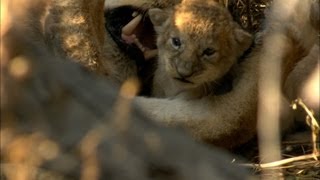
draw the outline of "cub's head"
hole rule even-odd
[[[167,74],[174,79],[177,83],[183,87],[195,87],[201,84],[214,81],[220,78],[229,71],[230,68],[243,53],[251,45],[252,39],[251,35],[244,31],[233,21],[231,16],[227,10],[214,2],[198,1],[189,0],[178,5],[172,10],[150,9],[148,13],[151,20],[157,33],[157,43],[159,58],[158,64],[160,68],[164,68]]]

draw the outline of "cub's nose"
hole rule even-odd
[[[179,78],[183,78],[185,79],[191,76],[192,76],[193,72],[192,63],[190,62],[179,62],[181,63],[176,63],[175,66],[177,74],[181,77]]]

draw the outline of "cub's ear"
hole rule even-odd
[[[169,17],[169,13],[167,11],[157,8],[151,8],[153,9],[149,9],[148,12],[150,19],[153,24],[156,31],[166,22]]]
[[[253,39],[252,35],[245,31],[239,28],[236,28],[235,31],[235,38],[238,45],[238,50],[239,48],[240,53],[242,53],[248,49],[251,45],[253,41]]]

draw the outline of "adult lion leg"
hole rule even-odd
[[[105,15],[104,0],[99,0],[91,1],[83,0],[79,1],[73,0],[63,1],[65,0],[53,0],[46,22],[46,36],[48,43],[57,56],[70,58],[99,74],[105,75],[117,84],[120,84],[130,77],[137,77],[137,67],[135,62],[131,59],[119,48],[110,34],[106,31],[105,24]]]
[[[106,63],[107,58],[105,54],[106,49],[104,47],[106,35],[104,27],[103,8],[104,0],[96,0],[92,1],[84,0],[79,1],[73,0],[53,0],[51,4],[45,24],[45,34],[47,42],[55,54],[60,57],[71,59],[100,74],[108,74],[110,67]]]

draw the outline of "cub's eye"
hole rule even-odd
[[[171,39],[172,45],[175,49],[179,49],[181,45],[181,42],[179,38],[175,37]]]
[[[208,48],[204,50],[202,55],[209,56],[213,55],[215,52],[215,50],[211,48]]]

